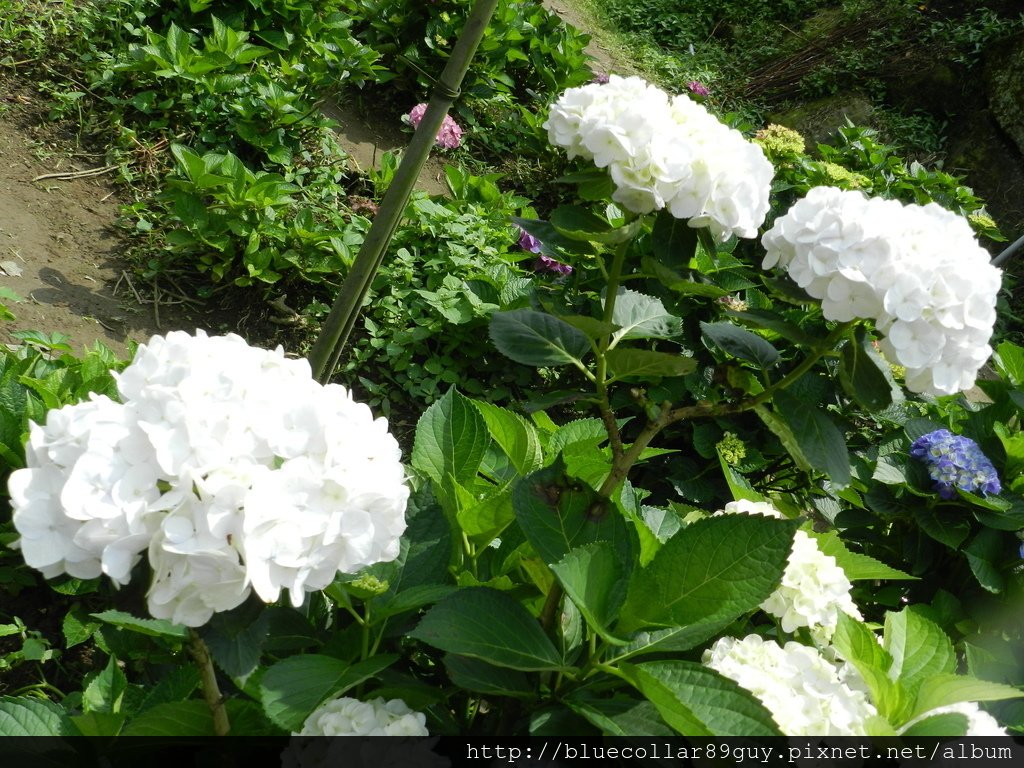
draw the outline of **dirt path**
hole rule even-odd
[[[76,349],[87,347],[99,340],[123,356],[128,340],[143,341],[158,332],[179,328],[205,327],[203,318],[181,310],[171,297],[158,310],[162,320],[158,329],[152,305],[139,305],[124,277],[123,242],[113,227],[121,205],[105,175],[71,179],[37,177],[58,173],[77,172],[102,167],[102,159],[68,156],[66,146],[58,146],[46,138],[45,128],[32,124],[31,102],[24,96],[9,93],[0,100],[0,281],[0,285],[20,295],[22,302],[2,301],[15,316],[14,321],[0,321],[0,336],[5,343],[14,340],[10,332],[27,329],[66,334]]]

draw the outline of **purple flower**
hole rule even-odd
[[[460,146],[463,132],[460,126],[450,116],[446,114],[437,135],[436,140],[437,145],[446,148],[453,149]],[[419,126],[427,109],[427,103],[420,103],[413,107],[407,115],[408,122],[415,128]]]
[[[521,234],[518,240],[518,245],[523,249],[535,253],[540,253],[541,249],[541,241],[525,230],[521,229],[520,228]]]
[[[972,439],[952,434],[948,429],[940,429],[922,436],[913,442],[909,451],[911,456],[925,462],[930,476],[935,482],[935,488],[941,498],[950,499],[954,497],[956,488],[969,492],[979,491],[983,494],[999,494],[1001,487],[995,468]]]
[[[703,97],[708,96],[710,92],[708,88],[700,82],[695,80],[693,80],[688,82],[686,87],[692,94]]]
[[[610,76],[608,73],[600,72],[595,72],[590,84],[596,84],[601,85],[606,84],[610,82]]]
[[[541,254],[535,262],[534,267],[535,271],[540,272],[548,272],[559,275],[565,276],[571,274],[573,270],[571,266],[560,262],[545,255]]]

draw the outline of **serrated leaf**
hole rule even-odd
[[[238,610],[216,614],[204,630],[203,637],[216,664],[231,677],[244,677],[252,673],[258,666],[262,653],[263,646],[269,634],[270,618],[266,610],[259,610],[254,617],[251,612]]]
[[[634,665],[621,665],[620,669],[626,678],[653,703],[665,721],[684,736],[781,736],[780,732],[768,710],[750,693],[731,680],[698,663],[685,661],[657,661]]]
[[[887,579],[888,580],[917,580],[918,578],[891,567],[873,558],[863,554],[852,552],[847,548],[838,534],[834,532],[820,533],[809,531],[809,535],[816,540],[819,550],[824,554],[834,557],[850,581]]]
[[[672,377],[688,375],[696,369],[696,361],[691,358],[676,354],[654,351],[619,347],[607,351],[606,358],[615,379],[658,377]]]
[[[685,527],[664,544],[647,567],[634,571],[622,615],[620,631],[654,626],[669,627],[733,618],[757,608],[778,585],[787,562],[798,523],[745,515],[729,515],[699,520]]]
[[[965,735],[969,724],[967,716],[961,713],[949,712],[925,718],[911,726],[901,730],[900,735],[906,738],[955,737]]]
[[[515,362],[538,367],[557,366],[571,364],[582,365],[582,361],[591,350],[591,344],[586,334],[562,320],[552,315],[527,309],[521,309],[505,312],[497,312],[492,315],[490,323],[490,337],[500,352]]]
[[[490,439],[486,422],[471,400],[463,396],[454,387],[426,410],[417,423],[411,461],[413,466],[427,474],[442,489],[449,475],[461,484],[475,478]]]
[[[599,541],[610,541],[625,560],[632,554],[633,542],[630,527],[608,500],[600,498],[589,484],[567,474],[565,463],[560,456],[553,465],[519,480],[513,489],[513,506],[519,526],[543,561],[549,565],[558,562],[573,548]]]
[[[520,604],[505,594],[486,587],[460,589],[432,607],[409,635],[449,653],[480,659],[492,665],[525,671],[561,670],[564,665],[563,660],[534,617]]]
[[[842,349],[838,373],[840,382],[846,394],[868,411],[877,411],[889,407],[893,401],[893,392],[897,389],[888,365],[875,350],[863,327],[858,327],[852,339]]]
[[[693,257],[697,247],[698,237],[696,229],[689,226],[687,222],[674,216],[666,209],[661,209],[655,218],[651,236],[651,244],[654,255],[661,264],[668,265],[674,264],[684,266],[688,264]]]
[[[959,509],[939,508],[923,506],[915,510],[917,523],[928,536],[953,549],[957,549],[970,534],[971,526],[969,520],[965,519],[963,511]]]
[[[898,613],[888,612],[885,617],[884,632],[884,647],[893,660],[888,671],[890,678],[899,682],[910,694],[914,695],[923,681],[935,675],[955,672],[956,656],[951,642],[940,627],[908,607]]]
[[[809,407],[805,401],[783,390],[776,393],[774,399],[777,414],[787,423],[804,457],[816,469],[826,474],[834,486],[840,488],[849,485],[851,479],[850,460],[845,438],[826,413],[817,407]]]
[[[621,660],[649,653],[663,653],[689,650],[717,635],[734,620],[730,616],[694,622],[682,627],[674,627],[650,631],[646,630],[635,633],[628,644],[620,649],[615,649],[615,660]]]
[[[568,447],[579,442],[602,441],[607,439],[607,433],[602,421],[596,417],[572,421],[559,427],[550,436],[547,447],[547,453],[551,456],[556,456]]]
[[[1004,700],[1023,697],[1024,692],[1011,686],[970,677],[951,674],[936,674],[922,681],[913,708],[911,717],[915,717],[942,706],[964,702],[978,702]]]
[[[540,467],[543,460],[541,445],[535,428],[521,416],[513,412],[490,403],[475,400],[471,401],[484,418],[490,435],[507,456],[519,474],[526,475]]]
[[[70,736],[79,735],[78,729],[61,707],[47,700],[21,697],[3,696],[0,700],[0,736]]]
[[[268,668],[260,680],[260,694],[265,714],[275,724],[289,731],[299,731],[305,720],[324,699],[338,695],[381,672],[397,660],[395,655],[383,654],[350,664],[333,657],[317,654],[307,654],[289,657]]]
[[[617,617],[618,611],[625,599],[628,585],[628,572],[630,564],[622,561],[610,543],[605,541],[600,541],[572,549],[557,563],[551,565],[551,569],[557,576],[569,598],[574,602],[589,626],[607,641],[616,644],[625,644],[624,640],[615,637],[611,629]]]
[[[734,357],[754,363],[762,369],[771,368],[779,362],[780,355],[773,345],[757,334],[728,322],[719,322],[713,323],[701,322],[700,326],[703,334],[714,346]]]
[[[620,340],[638,338],[669,338],[679,335],[682,331],[681,319],[667,312],[660,299],[621,287],[617,291],[616,298],[611,320],[621,328],[613,334],[610,346],[614,347]]]
[[[815,339],[794,323],[787,320],[780,314],[769,310],[751,308],[743,311],[727,311],[728,316],[754,327],[771,331],[797,344],[808,346],[815,344]]]
[[[678,734],[663,721],[655,706],[648,701],[622,697],[610,699],[593,699],[578,697],[567,698],[564,702],[567,706],[603,732],[607,736],[625,737],[648,736],[672,737]]]
[[[111,655],[105,668],[93,676],[83,691],[82,701],[84,712],[111,713],[116,713],[120,712],[125,692],[128,686],[127,679],[119,667],[115,658]]]
[[[215,736],[212,713],[204,700],[189,700],[164,703],[150,708],[128,722],[121,732],[122,736],[179,737],[196,737]]]
[[[126,612],[114,610],[108,610],[104,612],[89,614],[93,617],[116,627],[148,636],[179,640],[186,640],[188,636],[188,628],[182,625],[178,625],[166,620],[138,618]]]
[[[491,696],[509,696],[515,698],[532,698],[536,694],[529,677],[521,671],[504,667],[497,667],[479,659],[451,654],[447,654],[444,659],[444,664],[451,682],[459,688]]]

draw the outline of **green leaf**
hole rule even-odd
[[[1004,378],[1008,379],[1011,384],[1018,386],[1024,384],[1024,348],[1009,341],[1004,341],[998,345],[994,359],[997,369]]]
[[[589,484],[566,475],[565,465],[560,456],[553,465],[517,481],[513,491],[513,507],[520,527],[543,561],[548,565],[559,562],[573,548],[598,541],[609,541],[625,559],[632,551],[632,538],[630,528],[624,519],[607,500],[601,499]]]
[[[1024,696],[1024,692],[1015,687],[970,677],[951,674],[936,674],[922,681],[913,708],[911,717],[915,717],[942,706],[964,702],[976,702],[1005,700]]]
[[[626,737],[647,736],[674,737],[678,734],[663,721],[655,706],[648,701],[622,697],[610,699],[595,699],[579,697],[563,700],[566,705],[608,736]]]
[[[606,220],[578,206],[564,205],[557,208],[551,213],[550,222],[560,234],[573,240],[611,244],[616,244],[627,241],[636,235],[640,223],[639,219],[624,227],[614,229]]]
[[[826,413],[816,407],[809,407],[806,401],[783,390],[775,394],[774,401],[778,415],[782,417],[789,426],[804,456],[814,468],[825,473],[837,489],[849,485],[851,479],[850,460],[845,438]]]
[[[204,700],[189,700],[160,704],[145,711],[130,721],[121,732],[121,736],[194,737],[215,736],[212,713]]]
[[[620,328],[617,325],[584,315],[562,315],[560,318],[571,325],[584,333],[590,340],[597,340],[610,335]]]
[[[616,638],[610,630],[626,597],[629,563],[623,563],[609,542],[601,541],[570,550],[562,560],[551,566],[568,596],[577,606],[590,627],[607,641],[616,644],[625,644],[623,640]]]
[[[1005,588],[1005,579],[996,564],[1001,557],[1003,546],[1003,536],[996,530],[985,528],[977,534],[963,550],[973,573],[981,586],[988,591],[994,593],[1001,593]]]
[[[126,677],[119,667],[115,658],[111,655],[105,668],[95,675],[86,686],[83,692],[82,703],[85,712],[112,713],[120,712],[125,692],[128,686]]]
[[[100,622],[90,620],[81,607],[76,605],[65,615],[62,624],[62,632],[64,636],[67,648],[71,648],[88,640],[99,626]]]
[[[672,377],[688,375],[696,369],[696,362],[690,357],[662,352],[620,347],[608,350],[606,357],[615,379],[638,377],[644,378],[653,377]]]
[[[909,608],[905,608],[898,613],[886,612],[884,627],[884,647],[893,660],[888,670],[889,676],[904,686],[912,696],[924,680],[938,674],[955,672],[956,656],[951,642],[939,626]]]
[[[513,503],[513,488],[509,486],[496,493],[487,496],[474,503],[467,504],[458,510],[457,519],[459,526],[467,536],[476,537],[482,537],[490,539],[500,534],[505,527],[515,519]]]
[[[897,390],[889,366],[875,350],[863,327],[858,327],[853,338],[843,348],[838,372],[840,382],[845,392],[856,402],[868,411],[877,411],[889,407],[893,401],[893,392]]]
[[[288,731],[299,731],[308,716],[327,698],[341,694],[385,669],[397,660],[397,656],[384,654],[351,664],[329,656],[314,654],[290,656],[272,666],[260,678],[260,694],[265,714],[272,722]]]
[[[121,713],[95,712],[70,717],[83,736],[106,737],[119,735],[127,719],[126,715]]]
[[[619,666],[625,677],[653,703],[666,722],[684,736],[782,736],[769,711],[750,693],[731,680],[698,663],[685,661],[656,661],[641,664]]]
[[[872,700],[882,716],[901,723],[907,719],[911,698],[897,682],[890,678],[889,673],[893,660],[889,653],[876,642],[876,637],[866,625],[840,611],[832,643],[839,654],[856,668],[870,691]]]
[[[695,254],[698,238],[696,229],[688,226],[687,222],[674,216],[666,209],[662,209],[656,216],[651,236],[651,243],[654,255],[659,262],[665,265],[677,265],[684,266],[688,264]]]
[[[91,616],[104,622],[125,630],[153,637],[177,640],[186,640],[188,636],[188,628],[182,625],[178,625],[166,620],[150,619],[142,619],[125,612],[114,610],[108,610],[103,612],[90,614]]]
[[[444,659],[444,664],[452,684],[463,689],[491,696],[508,696],[516,698],[531,698],[536,695],[534,687],[526,674],[518,670],[495,666],[476,658],[447,654]]]
[[[799,470],[806,472],[811,472],[811,465],[787,422],[777,414],[762,405],[754,406],[754,412],[777,438],[793,460]]]
[[[439,487],[444,488],[446,479],[450,476],[460,483],[464,483],[475,478],[489,442],[487,423],[470,399],[463,396],[453,386],[444,396],[429,407],[420,418],[417,424],[411,461],[412,466],[428,475]]]
[[[627,645],[615,651],[615,660],[621,660],[649,653],[663,653],[689,650],[717,635],[733,621],[732,617],[719,617],[687,624],[685,627],[678,627],[649,631],[645,630],[635,633]]]
[[[527,671],[561,670],[564,666],[563,660],[534,617],[521,605],[506,594],[484,587],[460,589],[432,607],[409,635],[447,652],[479,659],[496,666]]]
[[[819,550],[824,554],[834,557],[850,581],[887,579],[888,580],[914,580],[918,578],[891,567],[869,556],[850,551],[836,532],[832,531],[824,533],[809,531],[809,535],[816,540]]]
[[[526,475],[540,467],[543,460],[541,445],[535,428],[520,415],[490,403],[473,400],[473,404],[483,416],[491,436],[508,457],[519,474]]]
[[[710,323],[700,322],[702,332],[712,345],[734,357],[752,362],[764,370],[777,364],[780,358],[778,351],[770,343],[760,336],[748,330],[727,322]]]
[[[515,362],[538,367],[555,366],[570,364],[582,365],[582,359],[591,351],[591,344],[586,334],[560,319],[549,314],[527,309],[497,312],[492,315],[490,325],[490,337],[500,352]]]
[[[770,330],[786,339],[799,345],[810,346],[815,343],[815,339],[794,323],[787,320],[779,313],[768,310],[751,308],[743,311],[727,311],[728,316],[736,319],[748,325],[761,329]]]
[[[664,544],[647,567],[634,571],[622,617],[623,627],[635,629],[648,626],[679,626],[736,617],[757,608],[779,584],[790,552],[797,521],[781,521],[760,516],[726,515],[696,521],[684,528]]]
[[[671,338],[683,332],[681,319],[667,312],[661,300],[620,286],[617,291],[615,304],[612,315],[612,322],[620,327],[613,335],[610,347],[614,347],[620,340],[638,338]]]
[[[44,699],[4,696],[0,700],[0,736],[70,736],[79,735],[78,729],[60,706]]]
[[[559,427],[550,436],[547,447],[547,455],[556,456],[570,446],[577,443],[597,441],[598,444],[607,439],[607,433],[602,421],[597,418],[587,418],[570,422]]]
[[[216,664],[231,677],[244,677],[252,673],[259,664],[264,643],[269,634],[269,615],[260,605],[256,613],[240,608],[229,612],[215,614],[203,632],[203,637]]]
[[[900,735],[905,738],[914,737],[938,737],[965,736],[969,724],[967,716],[961,713],[950,712],[925,718],[911,726],[902,730]]]
[[[969,520],[965,519],[963,510],[938,507],[921,506],[915,509],[917,523],[928,536],[951,548],[956,549],[960,546],[970,533],[971,527]]]

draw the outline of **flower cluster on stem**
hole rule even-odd
[[[267,603],[287,589],[294,605],[301,605],[307,592],[328,587],[339,571],[348,572],[397,557],[408,495],[399,447],[386,425],[339,385],[322,386],[312,378],[308,361],[287,359],[280,347],[274,352],[250,347],[238,336],[209,337],[200,330],[194,337],[182,331],[152,338],[117,378],[121,404],[101,396],[49,412],[45,425],[32,424],[26,451],[26,467],[11,474],[9,485],[19,546],[26,563],[51,578],[63,573],[83,579],[106,575],[119,586],[129,583],[135,566],[146,556],[153,575],[147,605],[152,616],[195,627],[242,603],[253,589]]]

